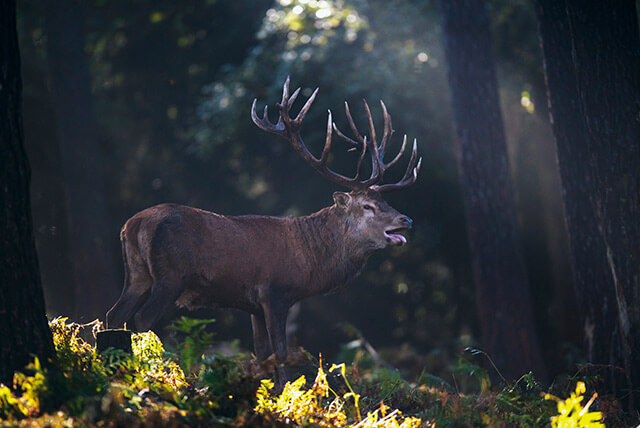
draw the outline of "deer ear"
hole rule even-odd
[[[334,192],[333,194],[333,198],[337,206],[343,208],[347,208],[350,204],[352,199],[350,195],[348,193],[342,192]]]

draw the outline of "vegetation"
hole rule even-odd
[[[190,332],[171,347],[179,353],[167,351],[158,337],[152,332],[133,334],[131,355],[111,348],[101,354],[81,336],[100,331],[102,324],[98,321],[84,325],[69,322],[63,317],[50,321],[56,352],[56,363],[50,368],[44,368],[36,358],[23,372],[15,373],[13,385],[0,385],[0,426],[211,426],[262,426],[387,427],[542,426],[549,423],[554,427],[600,427],[603,415],[608,426],[623,426],[618,414],[591,411],[596,406],[612,409],[611,403],[594,395],[585,406],[581,404],[589,382],[578,381],[574,391],[566,401],[543,391],[530,372],[511,385],[493,385],[488,372],[463,357],[453,369],[454,387],[442,379],[423,372],[415,382],[407,382],[398,371],[377,366],[370,355],[361,353],[352,361],[330,366],[320,359],[316,361],[304,351],[294,352],[290,369],[317,374],[310,385],[305,374],[280,388],[268,377],[274,373],[268,362],[259,367],[247,354],[237,354],[229,357],[203,350],[188,354],[183,353],[186,347],[212,345],[210,333],[201,328],[206,322],[183,318],[176,323],[182,331]],[[565,397],[567,388],[576,384],[576,379],[568,379],[552,387],[554,393]],[[186,372],[181,369],[179,355],[191,362]],[[197,353],[197,362],[191,358]]]

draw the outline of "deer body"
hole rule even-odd
[[[261,313],[260,292],[273,285],[281,288],[284,298],[289,306],[309,296],[326,293],[346,284],[358,274],[372,250],[347,237],[347,224],[336,213],[335,207],[329,207],[307,217],[225,216],[185,206],[170,204],[162,204],[147,209],[135,215],[123,227],[121,234],[128,274],[144,280],[133,282],[131,286],[139,285],[138,294],[143,295],[154,278],[169,277],[176,283],[177,304],[190,309],[208,307],[233,307],[252,313]],[[150,328],[155,320],[139,318],[136,323],[139,329]]]
[[[288,78],[284,87],[278,124],[271,124],[265,116],[260,120],[252,107],[252,119],[262,129],[287,138],[299,154],[325,177],[352,190],[348,193],[335,192],[333,205],[310,215],[301,217],[226,216],[190,207],[173,204],[161,204],[139,212],[126,222],[121,232],[122,249],[125,268],[125,285],[121,296],[107,314],[107,327],[119,326],[134,316],[137,330],[149,330],[171,304],[192,308],[233,307],[251,313],[255,353],[258,359],[264,359],[273,352],[281,364],[286,358],[287,350],[285,326],[288,310],[295,303],[310,296],[328,293],[351,282],[360,272],[373,251],[392,245],[403,245],[407,240],[399,233],[411,228],[411,220],[387,204],[381,197],[381,192],[403,188],[415,182],[420,163],[417,159],[415,142],[405,175],[398,183],[380,184],[385,171],[400,159],[406,144],[406,136],[399,154],[389,163],[384,162],[385,149],[392,132],[390,118],[383,104],[385,126],[381,144],[377,144],[369,107],[365,104],[370,126],[370,138],[360,136],[347,109],[347,116],[355,138],[348,138],[336,128],[329,113],[326,144],[320,159],[315,158],[306,148],[299,134],[299,127],[317,92],[311,96],[295,119],[289,118],[289,110],[299,90],[288,96]],[[331,129],[360,153],[355,178],[347,178],[327,168],[327,157],[331,143]],[[360,180],[360,166],[367,150],[371,155],[372,167],[371,178]],[[279,367],[278,372],[281,383],[287,378],[283,368]]]

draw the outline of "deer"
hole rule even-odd
[[[305,298],[332,292],[347,285],[360,274],[372,252],[391,246],[400,246],[408,242],[403,234],[412,227],[412,220],[392,207],[382,199],[382,194],[406,188],[416,181],[422,160],[417,158],[417,142],[415,138],[405,175],[395,183],[381,183],[385,172],[398,163],[406,149],[407,139],[405,134],[400,150],[389,162],[384,161],[389,140],[393,132],[391,118],[384,103],[380,100],[384,121],[384,132],[378,144],[370,108],[363,100],[369,127],[369,136],[360,135],[345,101],[346,117],[353,135],[349,137],[337,129],[329,109],[325,143],[319,159],[310,152],[300,134],[301,125],[320,88],[315,89],[294,119],[289,112],[301,89],[289,94],[290,78],[284,82],[281,102],[275,104],[280,114],[276,123],[269,121],[267,105],[261,119],[256,112],[257,98],[252,102],[251,119],[260,129],[286,139],[306,162],[329,181],[351,191],[336,191],[333,195],[334,204],[309,215],[297,217],[278,217],[257,215],[227,216],[187,206],[163,203],[138,212],[125,223],[120,233],[125,271],[124,286],[120,297],[106,315],[107,328],[118,326],[133,318],[137,331],[150,330],[172,304],[189,309],[221,307],[237,308],[251,314],[255,358],[261,362],[275,353],[278,378],[282,384],[287,378],[284,362],[287,357],[286,321],[290,307]],[[328,158],[334,133],[353,150],[360,150],[355,175],[349,178],[328,168]],[[361,167],[368,152],[371,160],[371,172],[368,178],[361,178]]]

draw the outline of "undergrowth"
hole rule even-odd
[[[610,427],[624,426],[618,414],[594,411],[598,406],[608,403],[592,391],[588,402],[582,403],[588,386],[574,379],[545,392],[529,372],[516,382],[494,385],[487,371],[463,358],[452,368],[453,385],[424,371],[415,382],[407,382],[398,371],[373,362],[362,355],[347,364],[327,364],[312,358],[304,351],[292,351],[287,366],[291,372],[298,372],[298,377],[280,388],[274,384],[276,362],[270,359],[259,364],[247,355],[239,354],[229,357],[209,351],[214,338],[204,327],[213,320],[200,321],[182,318],[170,328],[179,338],[169,353],[154,332],[136,333],[132,335],[132,353],[111,349],[100,353],[81,336],[91,329],[95,333],[103,327],[99,321],[86,325],[71,323],[64,317],[50,321],[57,357],[47,369],[36,359],[21,372],[15,374],[12,385],[0,385],[0,426],[50,427],[184,426],[295,426],[403,428],[426,427],[585,427],[594,428],[603,427],[602,420]],[[567,396],[569,383],[575,389],[567,399],[557,398]]]

